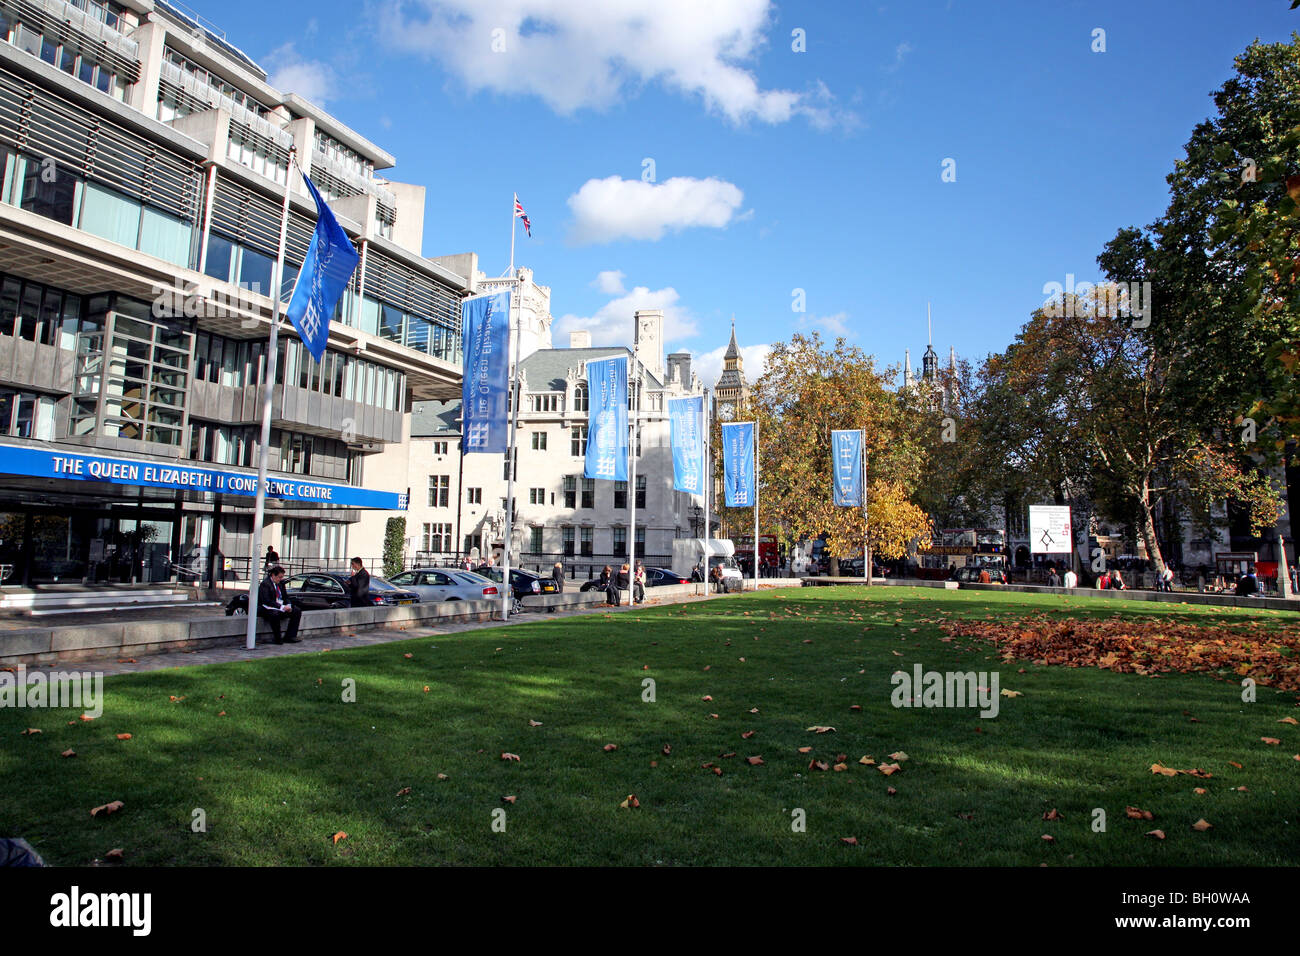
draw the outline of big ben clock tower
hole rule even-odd
[[[716,416],[723,421],[734,420],[748,396],[748,387],[743,374],[743,360],[736,340],[734,319],[733,315],[730,341],[724,356],[724,367],[714,389]]]

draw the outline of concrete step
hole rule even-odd
[[[148,604],[153,606],[189,602],[192,596],[192,592],[161,588],[124,589],[84,590],[69,589],[39,590],[26,590],[4,593],[0,597],[0,610],[35,612],[39,610],[54,609],[65,611],[85,609],[136,607]]]
[[[111,606],[69,607],[50,607],[30,610],[29,616],[36,617],[64,614],[99,612],[118,610],[130,610],[153,609],[183,605],[188,608],[219,607],[224,606],[219,602],[168,601],[160,603],[134,603]]]

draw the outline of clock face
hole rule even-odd
[[[732,402],[722,402],[719,408],[719,417],[725,421],[729,421],[733,419],[735,415],[735,408]]]

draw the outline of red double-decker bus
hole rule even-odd
[[[753,536],[734,538],[735,548],[735,560],[745,569],[747,574],[752,574],[753,562]],[[779,563],[780,551],[776,536],[772,535],[759,535],[759,546],[760,560],[766,565],[771,565]]]

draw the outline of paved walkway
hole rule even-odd
[[[510,621],[462,622],[432,626],[416,626],[404,630],[383,628],[359,629],[355,636],[305,638],[301,643],[280,645],[259,642],[257,649],[249,651],[241,644],[153,655],[125,661],[109,660],[105,661],[67,662],[45,666],[25,665],[29,676],[40,670],[91,670],[108,675],[156,671],[180,667],[254,660],[374,645],[489,628],[500,628],[578,616],[605,613],[624,613],[636,607],[625,604],[617,608],[598,603],[569,610],[558,610],[554,614],[530,611],[511,617]],[[680,595],[656,600],[652,595],[640,608],[710,600],[728,595]]]

